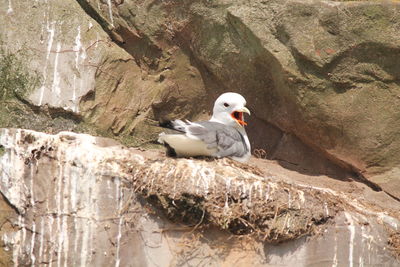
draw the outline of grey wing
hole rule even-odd
[[[232,127],[228,127],[221,130],[217,131],[217,142],[219,150],[217,155],[221,157],[228,156],[232,156],[241,157],[245,155],[248,151],[247,145],[243,136],[239,131]]]
[[[178,120],[170,121],[171,125],[170,128],[189,136],[193,136],[201,140],[206,143],[209,149],[217,148],[217,134],[216,129],[219,127],[220,123],[204,121],[205,122],[194,122]]]
[[[200,139],[208,145],[208,148],[213,148],[217,147],[218,151],[216,156],[222,157],[229,156],[243,157],[248,151],[244,138],[238,130],[234,128],[220,123],[206,121],[208,122],[199,122],[192,124],[187,128],[187,132],[196,137]]]
[[[198,138],[207,144],[207,147],[211,149],[213,148],[217,148],[218,147],[217,140],[217,127],[218,129],[220,123],[200,122],[190,124],[186,129],[186,132],[193,136],[197,137]]]

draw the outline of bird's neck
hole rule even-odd
[[[212,116],[210,120],[209,121],[221,123],[225,124],[224,123],[213,116]]]
[[[233,127],[239,130],[239,131],[243,130],[244,132],[244,128],[240,125],[234,121],[232,119],[232,121],[221,119],[223,120],[216,118],[218,117],[212,116],[210,120],[209,121],[220,123],[225,125]]]

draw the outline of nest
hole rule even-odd
[[[257,170],[237,165],[228,160],[205,161],[190,159],[165,159],[161,160],[149,160],[144,163],[133,166],[127,166],[127,172],[131,175],[128,179],[129,186],[136,192],[159,209],[171,220],[194,228],[210,226],[226,230],[235,235],[252,235],[263,241],[271,243],[278,243],[295,239],[318,232],[339,210],[330,194],[320,191],[302,187],[275,180],[274,177],[262,177]]]

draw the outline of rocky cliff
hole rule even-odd
[[[26,130],[2,129],[0,141],[3,151],[0,162],[1,178],[0,189],[9,206],[2,224],[3,253],[8,253],[15,266],[54,264],[68,266],[177,266],[188,265],[226,266],[289,265],[376,265],[393,266],[399,263],[395,257],[398,243],[392,243],[400,226],[398,203],[383,192],[376,192],[360,183],[352,181],[337,181],[325,176],[314,178],[291,171],[270,162],[262,162],[261,166],[237,164],[229,160],[166,159],[160,152],[125,148],[112,140],[67,132],[51,135]]]
[[[2,222],[4,263],[24,264],[105,265],[134,265],[231,264],[241,258],[243,263],[289,265],[301,259],[302,265],[397,264],[394,255],[399,255],[399,149],[400,118],[398,113],[400,69],[400,5],[396,2],[278,0],[264,1],[149,1],[121,0],[9,1],[0,4],[0,91],[0,126],[7,128],[29,128],[44,133],[3,129],[1,162]],[[226,91],[235,91],[245,96],[252,112],[248,130],[255,156],[248,165],[237,166],[229,161],[179,160],[168,159],[158,152],[145,152],[121,147],[118,142],[63,131],[71,131],[110,137],[130,147],[155,148],[154,140],[160,131],[157,123],[174,118],[202,119],[207,117],[215,97]]]

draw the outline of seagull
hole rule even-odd
[[[213,109],[213,114],[210,120],[196,122],[177,120],[171,121],[162,125],[168,128],[174,129],[177,133],[171,134],[160,133],[158,142],[165,145],[167,149],[167,156],[187,157],[206,156],[219,158],[228,157],[243,163],[248,161],[251,155],[251,149],[249,140],[244,127],[247,123],[245,122],[243,112],[250,115],[250,111],[245,107],[246,101],[244,97],[237,93],[228,92],[219,96],[216,100]]]

